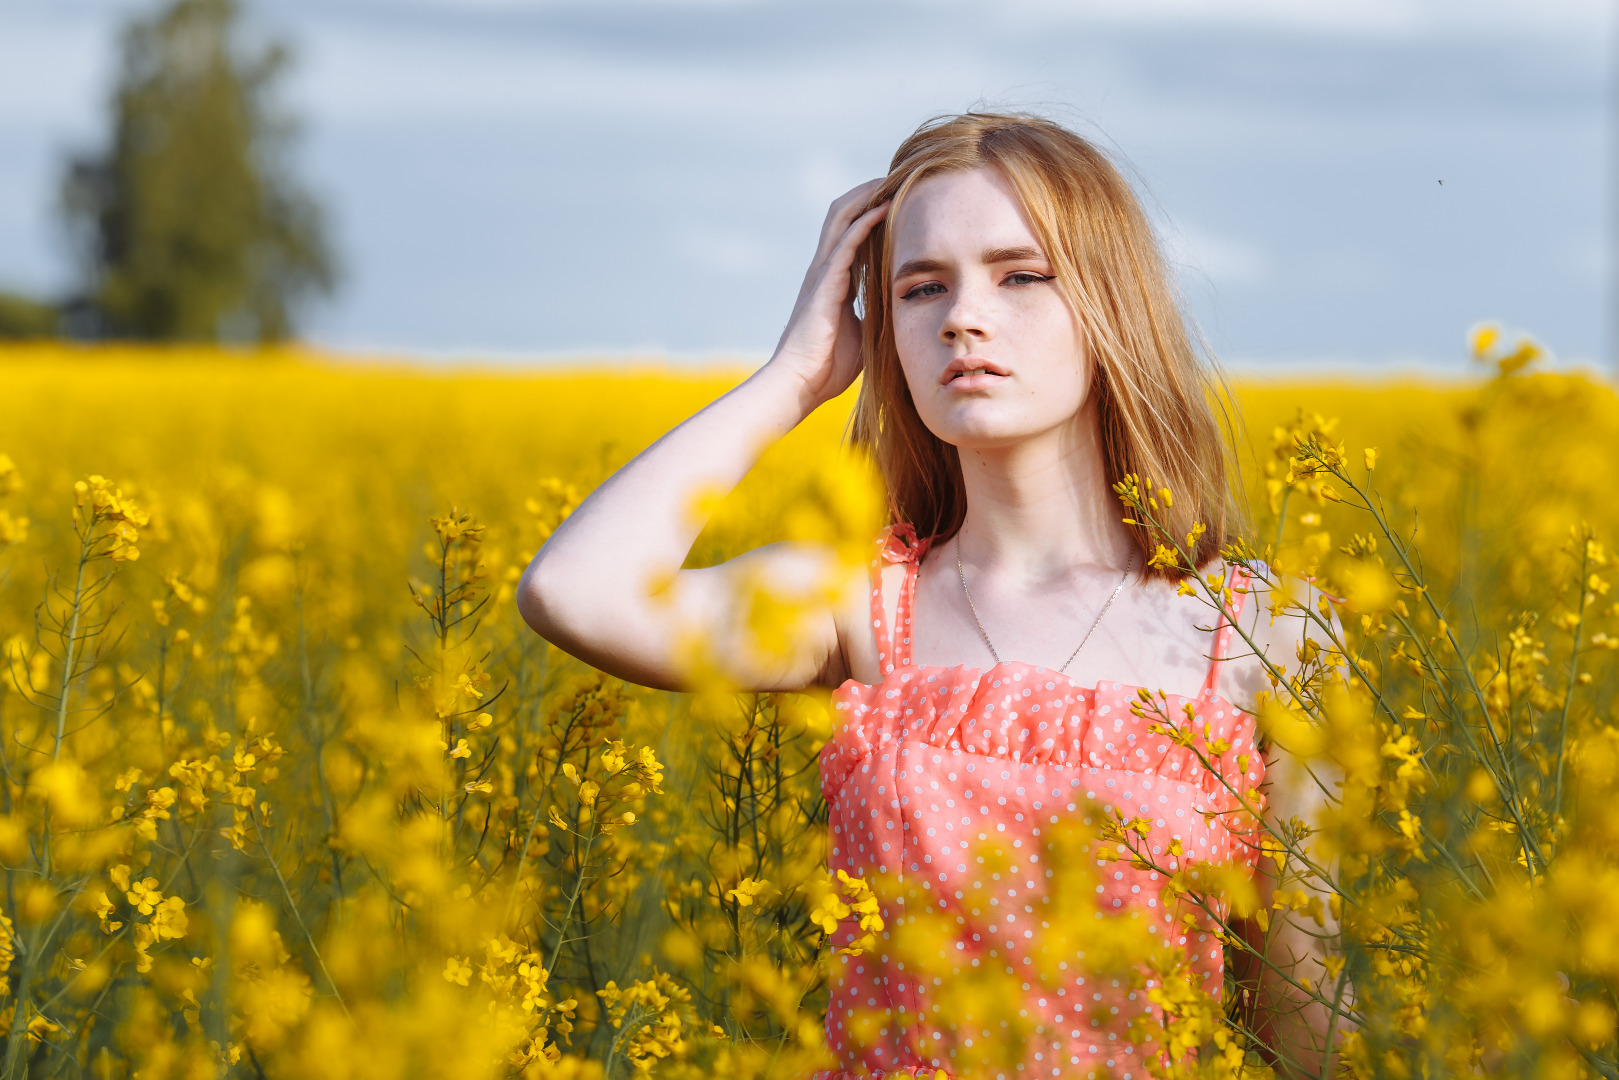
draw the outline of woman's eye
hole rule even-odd
[[[1055,275],[1044,275],[1032,272],[1015,272],[1007,278],[1006,283],[1013,285],[1026,285],[1054,281]]]
[[[913,287],[901,296],[902,301],[917,298],[938,295],[944,292],[944,286],[937,282],[926,282]]]

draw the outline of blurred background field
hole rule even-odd
[[[202,547],[179,558],[208,560],[228,550],[252,555],[256,536],[281,545],[295,535],[323,555],[326,573],[354,575],[377,600],[409,571],[425,517],[455,505],[491,525],[489,546],[508,566],[525,560],[536,545],[534,515],[524,507],[553,479],[585,492],[668,429],[746,376],[738,369],[614,365],[540,371],[439,369],[295,349],[255,353],[194,348],[15,346],[0,351],[6,393],[0,403],[6,447],[28,482],[7,503],[34,519],[37,540],[65,543],[59,503],[73,478],[100,471],[152,500],[160,529],[185,507]],[[1249,519],[1265,515],[1264,471],[1276,428],[1293,423],[1301,409],[1339,419],[1343,437],[1383,451],[1380,482],[1410,517],[1430,557],[1444,559],[1469,529],[1504,538],[1492,559],[1533,558],[1564,539],[1568,526],[1584,518],[1602,531],[1616,512],[1612,493],[1619,488],[1619,405],[1606,382],[1583,375],[1537,374],[1490,383],[1482,370],[1476,380],[1232,380],[1231,412]],[[732,499],[757,521],[777,521],[841,439],[851,396],[822,410],[770,453]],[[753,537],[705,540],[705,559],[733,554]]]
[[[0,430],[22,481],[3,508],[32,520],[29,545],[12,554],[7,571],[10,605],[40,594],[48,567],[60,567],[73,541],[64,503],[73,480],[95,472],[107,476],[148,505],[159,544],[149,549],[165,569],[211,586],[236,571],[259,602],[284,603],[292,581],[289,545],[342,602],[320,632],[335,642],[359,634],[369,647],[397,648],[399,622],[411,613],[404,580],[424,572],[420,548],[428,516],[457,508],[489,526],[482,551],[504,600],[514,577],[567,507],[658,436],[746,376],[743,370],[618,366],[535,371],[432,369],[289,348],[256,353],[189,347],[15,345],[0,351]],[[1273,381],[1236,377],[1230,402],[1245,513],[1253,526],[1272,519],[1265,469],[1276,436],[1304,411],[1337,420],[1340,437],[1381,450],[1380,486],[1440,577],[1466,593],[1486,580],[1493,600],[1527,602],[1541,582],[1537,570],[1580,520],[1604,534],[1619,524],[1619,404],[1610,385],[1583,375],[1535,374],[1491,380]],[[694,559],[710,562],[767,541],[836,455],[853,393],[821,410],[767,455],[696,547]],[[27,604],[12,610],[8,634],[23,631]]]

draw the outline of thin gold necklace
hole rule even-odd
[[[1132,550],[1123,575],[1107,601],[1101,609],[1077,647],[1065,662],[1057,669],[1060,674],[1065,674],[1067,666],[1073,661],[1092,635],[1105,614],[1122,590],[1133,568],[1134,554]],[[960,550],[960,535],[958,531],[955,537],[955,549],[958,574],[964,594],[978,630],[989,651],[997,664],[1002,662],[978,614],[966,581]]]

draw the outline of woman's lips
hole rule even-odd
[[[974,368],[955,375],[945,382],[944,387],[949,391],[968,392],[991,388],[1009,376],[982,368]]]
[[[981,357],[965,356],[953,359],[944,370],[941,381],[945,386],[961,391],[968,391],[988,388],[1009,374],[1004,368],[990,360]]]

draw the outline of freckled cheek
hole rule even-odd
[[[1090,381],[1090,366],[1081,337],[1068,320],[1052,318],[1049,312],[1039,312],[1038,316],[1014,320],[1008,324],[1001,343],[1006,356],[1019,364],[1025,374],[1032,375],[1045,391],[1065,397],[1083,394]]]
[[[895,343],[900,361],[901,370],[919,408],[925,408],[921,403],[933,397],[940,392],[939,376],[944,366],[950,359],[949,349],[938,341],[935,334],[916,326],[909,329],[895,325]]]
[[[937,322],[917,315],[896,317],[894,324],[894,335],[896,347],[907,376],[914,377],[923,373],[913,369],[920,364],[927,364],[941,347]]]

